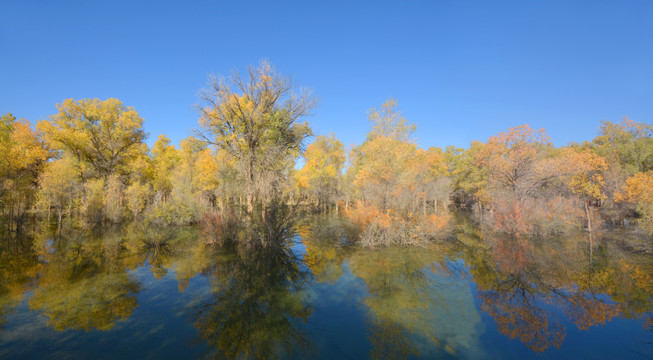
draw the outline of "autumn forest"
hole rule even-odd
[[[341,212],[361,227],[361,245],[420,244],[438,239],[447,227],[452,209],[471,210],[479,221],[503,233],[530,235],[551,235],[582,228],[588,231],[634,223],[644,232],[653,233],[653,127],[627,118],[620,121],[604,121],[594,140],[555,148],[544,129],[533,129],[527,124],[511,128],[484,141],[473,141],[468,148],[420,148],[411,136],[416,127],[402,116],[397,100],[391,98],[368,112],[370,128],[364,143],[349,149],[332,135],[314,135],[305,119],[317,106],[317,98],[309,93],[298,93],[287,76],[279,74],[266,60],[242,74],[211,78],[208,87],[201,92],[197,131],[176,146],[163,134],[149,149],[139,112],[116,99],[67,99],[57,106],[55,115],[34,125],[9,113],[2,114],[1,143],[2,163],[0,203],[5,231],[14,231],[32,218],[49,219],[81,226],[146,221],[164,225],[198,224],[205,218],[234,212],[239,216],[265,210],[272,204],[299,205],[317,212]],[[300,155],[304,159],[301,167],[295,166]]]
[[[62,99],[48,119],[22,119],[9,112],[0,114],[0,356],[32,357],[38,345],[83,357],[94,353],[70,338],[117,357],[189,357],[192,337],[198,353],[219,358],[327,358],[504,357],[501,348],[527,355],[545,353],[555,358],[568,337],[567,357],[584,357],[592,346],[578,347],[579,336],[619,318],[629,322],[637,352],[650,352],[653,320],[653,126],[644,119],[627,118],[598,122],[593,140],[556,147],[545,131],[523,124],[471,143],[465,149],[451,146],[420,148],[414,136],[416,125],[403,115],[399,99],[382,99],[368,111],[369,130],[362,144],[347,146],[332,134],[314,134],[307,119],[318,109],[319,99],[264,60],[242,72],[213,76],[199,93],[193,134],[175,145],[162,133],[150,148],[143,121],[136,108],[115,99]],[[136,340],[133,351],[111,343]],[[29,331],[32,348],[20,345]],[[37,330],[25,330],[31,322],[43,325]],[[482,327],[499,338],[484,338]],[[174,340],[159,343],[159,335]]]

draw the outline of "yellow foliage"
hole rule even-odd
[[[638,173],[627,179],[620,192],[615,195],[615,200],[622,202],[624,201],[636,203],[653,204],[653,170],[643,173]]]
[[[55,149],[64,151],[87,163],[95,172],[94,177],[106,177],[112,174],[117,170],[126,170],[127,165],[140,151],[140,145],[147,135],[142,128],[143,120],[133,107],[124,106],[119,99],[111,98],[106,100],[92,99],[75,100],[67,99],[61,104],[57,105],[58,113],[54,115],[47,121],[41,121],[37,126],[50,146]]]

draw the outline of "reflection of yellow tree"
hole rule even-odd
[[[87,331],[94,329],[107,330],[113,327],[116,321],[129,317],[137,304],[136,294],[141,288],[125,271],[126,269],[122,262],[122,250],[120,237],[108,235],[101,240],[79,235],[55,240],[52,251],[44,251],[45,262],[39,270],[39,284],[29,302],[30,309],[39,310],[49,318],[49,324],[58,330],[75,329],[83,329]]]
[[[372,346],[370,353],[370,358],[375,359],[406,359],[412,356],[420,356],[413,344],[411,344],[409,337],[409,332],[401,325],[392,321],[376,320],[372,322],[369,338]]]
[[[291,250],[289,241],[295,236],[294,230],[285,228],[290,224],[283,222],[274,222],[277,218],[272,210],[265,220],[265,226],[255,223],[254,229],[244,232],[242,236],[264,236],[266,239],[246,241],[239,247],[225,246],[214,251],[211,264],[202,271],[211,280],[211,297],[196,307],[195,324],[200,338],[209,344],[210,356],[222,358],[253,358],[258,359],[287,357],[306,349],[309,344],[305,336],[299,328],[300,321],[306,322],[311,313],[311,309],[306,302],[306,294],[303,289],[308,273],[300,267],[300,262]],[[257,227],[269,226],[270,233]]]
[[[371,356],[406,358],[412,355],[430,356],[426,352],[432,352],[434,347],[443,345],[448,352],[465,351],[471,353],[475,351],[475,325],[481,320],[474,308],[471,293],[468,287],[460,284],[449,274],[443,273],[443,268],[436,264],[444,262],[445,249],[425,248],[385,248],[374,250],[358,250],[347,259],[353,274],[365,281],[370,294],[364,301],[371,314],[369,335],[372,345]]]
[[[31,279],[36,276],[36,272],[38,268],[38,257],[30,245],[31,239],[0,238],[0,280],[0,321],[0,331],[6,321],[5,316],[13,311],[21,301],[25,293],[29,288],[29,284]]]
[[[179,290],[183,291],[191,278],[199,273],[208,264],[210,255],[205,248],[205,243],[200,237],[196,228],[190,227],[161,227],[147,221],[139,223],[132,223],[127,228],[124,245],[131,252],[130,264],[139,265],[147,261],[153,275],[157,279],[161,279],[167,274],[169,269],[174,269],[176,278],[179,283]]]
[[[306,253],[303,260],[312,273],[315,277],[317,282],[324,282],[332,284],[340,278],[344,273],[343,264],[346,258],[346,247],[341,246],[344,235],[344,231],[339,221],[336,219],[324,216],[322,217],[314,218],[311,223],[302,225],[297,227],[297,231],[301,238],[302,242],[306,248]]]
[[[65,280],[49,285],[42,285],[35,291],[30,303],[31,309],[40,309],[49,319],[48,324],[61,331],[68,329],[82,329],[89,331],[94,329],[105,330],[111,329],[117,320],[125,319],[130,316],[133,310],[137,305],[135,294],[139,289],[138,285],[129,279],[126,273],[118,274],[102,274],[78,281],[72,282]]]
[[[176,247],[173,266],[175,270],[175,277],[178,282],[178,287],[180,292],[183,292],[186,288],[191,278],[201,273],[202,270],[208,267],[211,261],[211,253],[207,249],[204,241],[193,241],[198,237],[191,237],[189,241],[183,242],[183,245]]]
[[[631,255],[613,262],[609,269],[611,277],[605,288],[604,292],[608,294],[621,305],[623,315],[630,318],[636,318],[645,313],[653,311],[653,283],[651,274],[653,274],[653,260],[650,256],[630,254]]]

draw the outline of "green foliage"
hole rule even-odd
[[[598,154],[619,165],[627,175],[632,175],[638,172],[644,172],[653,169],[653,126],[645,123],[638,123],[628,118],[624,118],[621,123],[614,123],[610,121],[603,121],[600,130],[600,134],[592,141],[591,146],[596,150]]]

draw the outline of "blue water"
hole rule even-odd
[[[194,228],[177,229],[162,246],[144,249],[127,230],[93,236],[84,233],[67,236],[35,235],[6,241],[0,255],[0,358],[14,359],[111,358],[157,359],[198,358],[310,358],[333,359],[391,358],[542,359],[632,359],[653,357],[652,328],[653,290],[650,255],[623,250],[607,235],[590,250],[581,236],[557,241],[552,249],[545,244],[456,234],[449,243],[427,248],[398,248],[362,249],[342,241],[339,236],[315,235],[321,223],[306,225],[288,246],[288,252],[227,249],[207,245]],[[525,253],[503,253],[504,241],[517,241]]]

